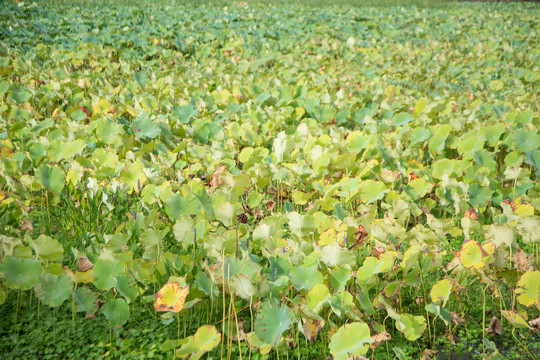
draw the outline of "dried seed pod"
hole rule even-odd
[[[84,272],[88,271],[93,268],[94,264],[85,256],[82,256],[78,258],[78,267],[79,271]]]
[[[246,214],[244,213],[240,213],[242,214],[237,215],[237,219],[239,223],[246,224],[248,219]]]
[[[21,230],[24,231],[29,231],[33,230],[34,226],[33,222],[28,220],[22,220],[21,223]]]

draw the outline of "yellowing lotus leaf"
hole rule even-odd
[[[517,296],[517,301],[523,305],[528,306],[536,305],[540,310],[540,271],[529,271],[524,273],[520,279],[517,284],[516,292]]]
[[[189,287],[188,285],[181,287],[179,282],[169,281],[155,294],[154,299],[154,307],[156,311],[170,311],[178,313],[183,307],[187,296],[189,292]]]
[[[487,261],[489,256],[493,254],[494,248],[492,243],[485,244],[483,248],[478,241],[470,240],[463,244],[459,255],[462,265],[468,268],[473,267],[477,269],[485,267]]]
[[[450,295],[452,288],[451,282],[447,279],[442,279],[433,286],[430,292],[430,296],[433,302],[436,302],[442,300],[444,304],[448,299]]]

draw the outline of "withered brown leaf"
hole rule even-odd
[[[375,341],[369,346],[373,349],[377,348],[378,347],[384,342],[391,339],[391,335],[386,331],[383,331],[372,336],[372,339]]]
[[[460,317],[457,313],[453,312],[451,312],[451,320],[453,324],[457,326],[458,325],[461,323],[465,322],[465,320]]]
[[[521,250],[523,249],[518,249],[518,250],[514,255],[514,263],[516,267],[516,269],[520,272],[525,272],[533,270],[532,260],[533,259]]]
[[[502,325],[499,319],[495,316],[493,316],[490,322],[490,324],[485,330],[489,335],[493,336],[494,334],[501,335],[502,335]]]

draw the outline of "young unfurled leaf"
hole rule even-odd
[[[169,281],[155,294],[154,299],[154,307],[156,311],[171,311],[177,313],[182,310],[187,296],[189,292],[189,287],[188,285],[181,287],[179,282],[173,281]]]

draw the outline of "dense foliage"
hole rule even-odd
[[[540,9],[535,4],[459,4],[443,10],[408,7],[371,8],[270,6],[236,3],[221,8],[170,6],[66,6],[4,2],[0,12],[0,299],[2,358],[20,357],[34,324],[43,333],[52,332],[32,348],[52,358],[77,357],[65,340],[81,341],[99,355],[127,358],[151,357],[220,358],[310,357],[309,347],[319,356],[409,359],[463,351],[473,358],[530,357],[537,351],[540,303],[539,243],[540,239],[540,117]],[[98,346],[87,340],[104,332],[79,332],[83,327],[97,329],[104,324],[112,330]],[[55,328],[55,318],[67,320],[74,326]],[[125,350],[127,340],[133,349],[140,345],[145,354]],[[51,319],[45,330],[41,321]]]

